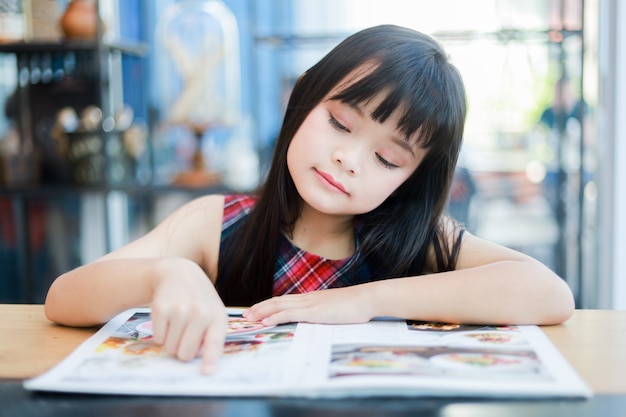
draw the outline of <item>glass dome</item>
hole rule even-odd
[[[156,33],[157,41],[163,47],[158,51],[160,71],[159,95],[162,128],[182,140],[181,129],[191,133],[196,139],[195,147],[191,160],[192,168],[191,172],[179,175],[176,182],[188,185],[204,185],[220,180],[207,171],[203,151],[205,137],[211,138],[216,130],[222,131],[232,129],[239,124],[241,117],[241,86],[238,26],[234,14],[221,0],[190,0],[173,4],[166,9],[157,24]]]

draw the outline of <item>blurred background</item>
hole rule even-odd
[[[64,271],[94,259],[145,233],[180,204],[207,192],[249,191],[263,180],[291,87],[300,75],[347,35],[366,27],[390,22],[428,33],[440,41],[464,78],[470,104],[463,148],[447,211],[474,234],[537,257],[564,278],[575,293],[578,308],[626,308],[625,226],[621,214],[625,206],[624,171],[619,161],[625,161],[624,91],[626,6],[616,0],[411,0],[70,0],[0,0],[0,104],[5,109],[0,120],[0,302],[41,303],[52,280]]]

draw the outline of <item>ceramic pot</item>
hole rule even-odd
[[[91,39],[96,38],[98,22],[98,14],[97,5],[95,0],[71,0],[61,18],[60,23],[61,28],[66,38],[71,39]]]

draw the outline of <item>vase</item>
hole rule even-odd
[[[96,37],[98,30],[98,15],[97,4],[95,0],[71,0],[60,19],[60,26],[66,38],[71,39],[92,39]]]

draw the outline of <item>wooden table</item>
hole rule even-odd
[[[95,396],[63,394],[36,394],[23,390],[20,380],[41,374],[55,365],[98,329],[63,328],[46,320],[42,305],[0,305],[0,417],[42,415],[67,417],[91,414],[95,410],[106,410],[107,415],[153,415],[156,411],[181,417],[201,414],[208,416],[225,417],[235,415],[265,415],[269,417],[288,415],[306,415],[314,417],[339,416],[359,417],[380,415],[404,417],[410,415],[464,416],[471,415],[498,415],[531,417],[566,415],[570,417],[581,416],[626,417],[626,311],[590,310],[577,310],[572,319],[561,325],[541,328],[594,392],[594,397],[586,401],[562,399],[534,401],[473,400],[465,398],[409,399],[326,400],[321,401],[285,399],[189,398],[158,398],[127,396]]]
[[[596,394],[626,394],[626,311],[600,310],[577,310],[572,318],[562,325],[541,327],[554,344]],[[623,415],[626,416],[626,409]]]
[[[0,304],[0,378],[9,378],[22,379],[32,377],[44,372],[60,361],[97,330],[97,328],[72,328],[59,326],[49,321],[45,316],[42,305]]]

